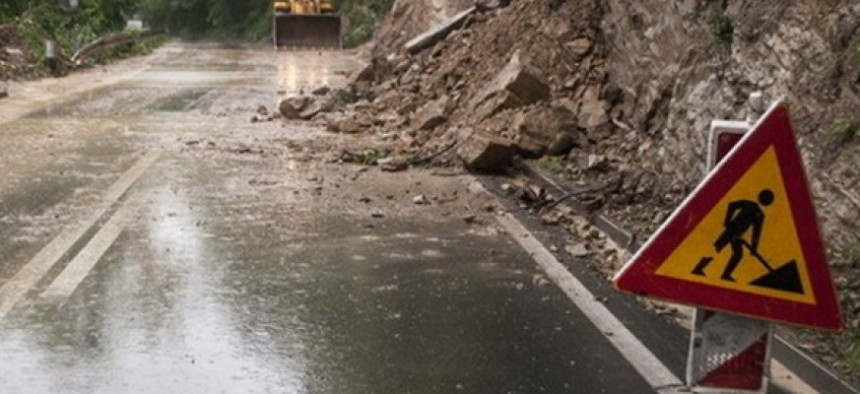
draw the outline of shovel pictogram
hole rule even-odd
[[[741,200],[730,202],[724,221],[724,230],[713,244],[718,253],[727,246],[731,246],[731,256],[721,276],[722,281],[734,282],[733,273],[742,260],[744,247],[769,272],[750,282],[750,285],[800,294],[804,294],[796,261],[792,259],[776,268],[758,252],[757,247],[762,230],[765,216],[762,207],[770,206],[774,199],[774,194],[769,190],[765,189],[760,192],[757,201]],[[709,256],[704,256],[691,272],[696,275],[706,276],[705,269],[714,259]],[[752,242],[748,242],[744,236],[749,230],[752,234]]]

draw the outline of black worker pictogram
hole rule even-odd
[[[720,276],[720,280],[734,282],[733,273],[744,259],[745,251],[766,269],[767,273],[749,283],[751,285],[803,294],[803,290],[795,259],[790,261],[776,268],[759,253],[760,240],[764,227],[766,215],[766,208],[774,202],[775,196],[771,190],[765,189],[758,194],[756,201],[746,200],[733,201],[729,203],[723,223],[723,230],[716,238],[713,244],[716,252],[720,253],[728,246],[731,250],[731,255]],[[708,276],[704,270],[713,262],[714,257],[704,256],[692,270],[693,275]]]

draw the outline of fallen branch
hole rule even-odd
[[[540,208],[543,210],[550,210],[565,201],[571,198],[586,194],[603,193],[615,190],[622,184],[622,178],[620,175],[617,180],[610,181],[602,185],[594,187],[577,190],[567,193],[558,199],[547,204]]]
[[[101,37],[85,45],[77,51],[74,54],[70,59],[74,64],[79,65],[83,59],[101,51],[111,46],[135,42],[153,35],[148,31],[144,32],[129,32],[117,33]]]
[[[415,160],[408,164],[414,166],[424,164],[431,161],[436,158],[450,151],[458,145],[458,142],[453,142],[439,151],[432,154]]]

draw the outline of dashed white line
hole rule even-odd
[[[32,258],[20,271],[0,288],[0,319],[4,318],[29,290],[33,288],[68,251],[104,214],[143,174],[158,159],[159,153],[151,153],[140,159],[128,170],[105,192],[100,205],[92,215],[62,232]]]
[[[43,292],[40,297],[62,303],[70,296],[122,232],[132,211],[129,205],[125,205],[105,223],[87,244]]]

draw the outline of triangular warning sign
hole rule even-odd
[[[614,279],[616,287],[620,290],[709,309],[804,326],[838,330],[842,328],[841,314],[831,278],[805,173],[786,106],[780,102],[771,108],[753,128],[680,206]]]

